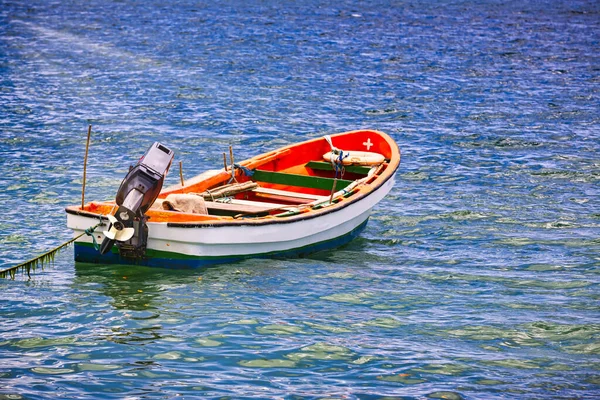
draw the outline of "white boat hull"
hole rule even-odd
[[[318,213],[314,213],[307,217],[283,218],[258,224],[241,220],[235,224],[216,225],[206,224],[173,224],[148,222],[147,256],[139,260],[135,260],[134,264],[169,267],[195,267],[253,257],[270,257],[297,256],[324,249],[337,247],[351,240],[360,233],[365,226],[372,209],[392,188],[394,181],[394,175],[370,194],[347,204],[344,208],[326,207]],[[100,244],[105,237],[101,232],[104,228],[96,228],[94,239],[88,235],[81,236],[75,243],[75,260],[81,262],[130,264],[131,260],[123,259],[117,251],[102,256],[93,248],[93,240]],[[85,215],[67,214],[67,224],[74,232],[75,237],[98,223],[98,219]]]

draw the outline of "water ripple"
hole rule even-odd
[[[350,129],[373,128],[390,133],[401,145],[403,160],[392,192],[378,205],[361,237],[342,249],[293,260],[251,260],[204,270],[178,271],[119,266],[74,264],[69,249],[33,277],[0,282],[0,398],[225,398],[591,398],[600,390],[598,305],[600,232],[598,200],[599,154],[598,4],[585,0],[548,4],[515,2],[441,3],[375,1],[367,6],[352,2],[218,2],[45,2],[33,0],[26,3],[4,2],[0,10],[0,156],[2,160],[0,236],[0,263],[9,267],[71,238],[64,226],[64,206],[80,202],[86,128],[93,125],[85,198],[112,199],[129,165],[156,139],[170,144],[188,177],[222,164],[221,154],[232,144],[238,160],[303,139]],[[177,183],[178,175],[167,176],[167,184]]]

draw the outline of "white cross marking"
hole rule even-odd
[[[367,147],[367,151],[369,151],[371,146],[375,145],[372,143],[371,142],[369,137],[366,142],[363,142],[363,146],[364,145]]]

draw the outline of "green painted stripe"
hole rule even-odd
[[[253,179],[255,181],[293,186],[296,186],[331,191],[333,185],[334,179],[330,178],[284,173],[258,170],[254,170]],[[354,181],[338,179],[335,188],[340,191]]]
[[[306,167],[316,170],[327,171],[333,171],[333,167],[331,163],[325,162],[311,161],[306,164]],[[343,167],[346,172],[359,174],[363,175],[367,175],[370,170],[370,167],[361,166],[355,165],[349,165]]]

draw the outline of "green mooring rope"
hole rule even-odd
[[[99,250],[99,246],[94,235],[93,234],[96,227],[100,225],[100,224],[95,225],[97,226],[91,227],[89,228],[84,231],[85,234],[92,237],[93,245],[95,250],[97,251]],[[81,234],[79,237],[82,236]]]
[[[16,272],[19,270],[27,272],[28,277],[31,278],[31,270],[35,271],[39,264],[44,269],[44,263],[54,262],[54,258],[57,252],[66,247],[85,234],[92,237],[95,249],[98,250],[99,247],[93,234],[95,228],[105,224],[100,222],[94,226],[87,229],[81,234],[45,253],[33,259],[9,268],[0,271],[0,278],[7,278],[9,275],[11,279],[15,279]]]

